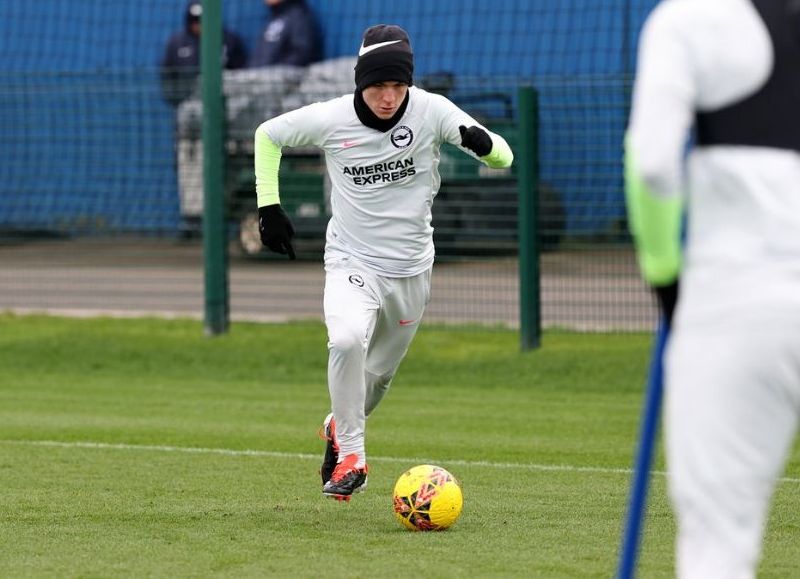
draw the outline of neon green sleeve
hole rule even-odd
[[[639,264],[644,278],[649,284],[656,286],[668,285],[678,279],[681,266],[681,231],[683,204],[681,196],[673,196],[666,198],[655,195],[640,176],[631,148],[626,142],[625,167],[625,189],[629,226],[635,242]]]
[[[493,145],[490,153],[480,158],[484,163],[491,168],[501,168],[510,167],[513,161],[513,152],[503,137],[493,133],[490,133]]]
[[[258,208],[280,203],[278,179],[281,155],[281,148],[271,140],[261,126],[256,131],[254,148],[257,203]]]

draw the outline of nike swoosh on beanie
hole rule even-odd
[[[401,42],[403,41],[399,38],[398,40],[394,40],[382,42],[374,44],[368,46],[364,46],[363,41],[357,56],[362,56],[376,49]]]

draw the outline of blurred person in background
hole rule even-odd
[[[643,276],[655,289],[665,321],[672,328],[665,354],[665,438],[669,493],[677,519],[676,572],[681,579],[755,578],[771,498],[793,442],[800,415],[800,1],[787,0],[665,0],[652,12],[642,31],[626,150],[626,187],[629,215]],[[680,248],[684,204],[687,208],[685,248]],[[694,141],[686,156],[687,136],[694,125]]]
[[[270,17],[256,44],[249,66],[255,68],[279,65],[286,65],[303,67],[320,60],[322,47],[318,24],[312,11],[304,0],[264,0],[270,11]]]
[[[200,44],[202,5],[199,0],[192,0],[187,4],[185,12],[185,27],[170,37],[165,48],[161,62],[161,76],[162,88],[165,100],[175,107],[192,94],[196,86],[200,73]],[[238,35],[228,30],[223,30],[223,67],[227,69],[239,69],[247,66],[247,54],[244,44]]]
[[[260,124],[255,135],[255,171],[262,243],[270,249],[294,259],[292,240],[294,229],[280,202],[278,181],[282,147],[315,146],[322,148],[332,186],[331,198],[332,214],[326,234],[324,308],[329,350],[328,383],[332,411],[325,420],[321,431],[326,442],[326,453],[320,472],[325,496],[348,501],[353,493],[365,489],[368,469],[365,445],[366,419],[386,394],[420,324],[429,297],[434,252],[431,208],[440,183],[438,168],[441,145],[449,142],[490,167],[510,167],[514,156],[504,138],[487,130],[445,97],[413,87],[413,55],[408,34],[396,25],[376,25],[365,30],[355,69],[355,93],[296,109]]]
[[[171,36],[166,45],[160,65],[160,76],[164,99],[176,109],[197,91],[201,65],[200,58],[200,45],[202,6],[200,0],[191,0],[185,8],[185,27]],[[199,165],[200,153],[200,144],[198,139],[184,139],[176,138],[181,224],[181,235],[185,238],[191,238],[199,235],[203,209],[202,192],[202,180],[197,171],[191,169]],[[228,30],[223,30],[223,67],[231,70],[244,68],[247,63],[247,55],[245,47],[239,36]]]

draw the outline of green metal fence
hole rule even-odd
[[[329,186],[318,150],[285,150],[281,168],[282,200],[297,226],[297,263],[262,251],[256,230],[252,135],[264,119],[305,104],[353,91],[353,52],[333,55],[307,68],[220,70],[218,86],[212,70],[203,76],[205,84],[174,110],[163,102],[154,58],[147,66],[43,66],[0,69],[0,133],[5,161],[0,182],[0,310],[75,314],[192,316],[206,320],[207,332],[225,331],[228,321],[320,319],[323,276],[321,260],[329,206]],[[496,50],[470,56],[481,65],[472,72],[455,72],[458,36],[444,36],[437,61],[421,51],[416,85],[446,96],[509,141],[518,158],[512,170],[488,170],[448,145],[442,149],[442,185],[433,207],[437,257],[427,322],[519,328],[523,348],[537,345],[539,328],[563,327],[587,331],[648,330],[655,324],[654,303],[639,277],[625,223],[621,176],[622,138],[629,104],[630,72],[628,61],[636,25],[653,2],[607,1],[592,6],[599,26],[587,28],[579,7],[540,2],[499,2],[510,38],[528,38],[524,22],[556,21],[565,29],[532,48],[547,70],[491,74],[491,63],[540,61],[525,53],[524,59],[497,40]],[[411,2],[404,17],[394,3],[386,12],[335,5],[368,22],[384,15],[402,22],[424,47],[428,36],[421,10]],[[166,35],[174,17],[184,4],[152,2],[136,8],[140,19],[147,9]],[[21,26],[42,6],[18,0],[0,6],[0,16]],[[91,28],[98,12],[116,4],[91,0],[64,24]],[[223,16],[230,27],[250,13],[244,1],[226,4]],[[337,20],[326,27],[332,44],[361,32]],[[203,210],[193,222],[181,219],[184,201]],[[133,56],[140,33],[121,31]],[[481,17],[483,6],[470,2],[462,8]],[[561,44],[570,34],[582,36],[572,45]],[[213,15],[215,2],[207,2],[206,16]],[[323,18],[328,5],[313,4]]]

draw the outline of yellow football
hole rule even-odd
[[[461,487],[455,477],[445,469],[435,465],[418,465],[404,472],[398,479],[394,487],[393,504],[395,514],[400,522],[408,529],[418,531],[443,530],[449,528],[458,518],[462,510],[463,500]]]

